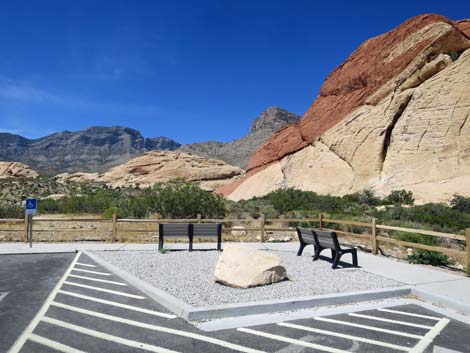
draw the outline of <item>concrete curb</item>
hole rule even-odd
[[[101,258],[86,251],[82,252],[91,258],[91,259],[105,268],[119,276],[156,301],[180,317],[186,318],[186,313],[190,311],[192,307],[181,300],[147,283],[123,270],[109,263]]]
[[[446,307],[467,315],[470,315],[470,305],[463,302],[457,301],[449,297],[438,295],[434,293],[415,287],[411,287],[412,293],[419,298],[424,299],[436,305]]]
[[[258,302],[244,303],[223,305],[208,307],[194,307],[171,295],[145,282],[97,256],[86,251],[82,252],[105,268],[119,276],[156,301],[177,315],[189,321],[196,321],[217,319],[230,317],[272,313],[277,312],[297,310],[328,305],[338,305],[384,299],[403,296],[411,293],[411,287],[400,287],[332,294],[315,296],[290,298],[279,300],[270,300]]]

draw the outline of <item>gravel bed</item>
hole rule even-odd
[[[213,272],[218,259],[219,253],[215,251],[178,251],[162,254],[155,251],[95,251],[94,253],[110,263],[186,302],[195,306],[205,306],[287,298],[309,296],[333,293],[401,286],[403,284],[356,268],[332,270],[331,263],[320,260],[313,262],[311,256],[305,255],[298,258],[295,253],[281,252],[273,252],[280,255],[287,272],[289,280],[270,285],[243,289],[228,287],[214,282]]]

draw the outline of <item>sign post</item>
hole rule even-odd
[[[28,224],[29,238],[30,248],[32,248],[32,233],[33,215],[36,214],[37,206],[37,200],[34,198],[27,198],[25,202],[25,212],[28,217]]]

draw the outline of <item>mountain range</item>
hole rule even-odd
[[[153,150],[173,151],[177,150],[211,158],[220,159],[229,164],[245,168],[252,153],[256,151],[266,139],[278,130],[290,123],[301,120],[299,116],[277,107],[269,107],[258,116],[253,122],[249,134],[239,139],[225,143],[216,141],[212,141],[183,145],[168,137],[145,138],[139,131],[126,127],[117,126],[111,127],[101,127],[97,126],[74,132],[66,131],[59,132],[37,139],[32,140],[21,136],[8,133],[0,133],[0,161],[15,162],[21,162],[33,168],[44,175],[53,175],[66,172],[70,173],[79,172],[104,172],[111,168],[125,163],[133,158]]]

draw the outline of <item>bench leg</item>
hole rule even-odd
[[[332,269],[336,269],[338,265],[340,258],[342,254],[339,252],[335,252],[335,254],[333,260]]]
[[[305,243],[300,243],[300,246],[297,253],[297,256],[301,256],[303,252],[303,251],[307,244]]]
[[[219,236],[217,240],[217,250],[220,251],[222,250],[221,245],[221,236]]]
[[[318,260],[319,257],[322,250],[324,250],[323,248],[316,246],[314,248],[314,255],[312,260],[314,261]]]
[[[193,238],[191,237],[189,237],[189,252],[192,252],[193,250]]]
[[[336,251],[333,249],[331,249],[331,258],[334,259],[336,254]]]
[[[356,250],[352,252],[353,264],[354,267],[358,267],[358,263],[357,252]]]
[[[160,253],[163,249],[163,242],[164,244],[163,236],[160,236],[159,234],[159,241],[158,250]]]

